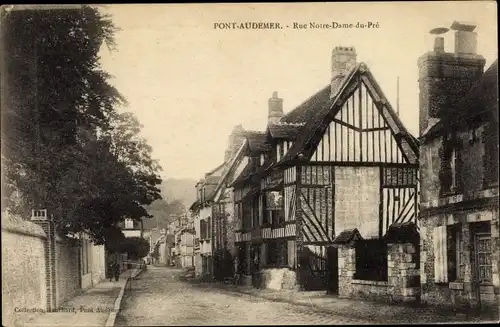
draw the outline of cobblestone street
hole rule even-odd
[[[292,324],[367,324],[371,322],[366,320],[352,319],[313,311],[303,306],[270,301],[257,297],[209,287],[202,287],[179,280],[180,270],[148,266],[148,270],[141,274],[139,278],[132,282],[131,291],[127,289],[126,295],[123,299],[122,308],[114,325],[119,326],[160,325],[234,325],[265,324],[269,325]]]
[[[443,312],[436,309],[422,307],[418,308],[365,301],[348,300],[330,296],[325,296],[323,292],[305,292],[293,293],[269,291],[218,284],[188,282],[179,278],[183,270],[177,269],[150,266],[142,273],[137,280],[132,281],[131,289],[127,288],[115,326],[163,325],[281,325],[298,324],[307,325],[330,324],[389,324],[396,323],[415,324],[475,321],[486,321],[491,320],[457,313]]]

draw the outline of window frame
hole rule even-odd
[[[475,264],[477,271],[477,277],[479,282],[484,283],[491,283],[493,278],[487,279],[481,279],[480,275],[481,267],[489,267],[491,277],[493,273],[492,271],[493,263],[491,259],[493,251],[492,248],[492,240],[491,233],[487,232],[479,232],[474,234],[475,240]],[[479,251],[478,247],[480,239],[485,239],[489,241],[489,251]],[[479,257],[482,254],[486,254],[490,256],[489,264],[480,264]]]

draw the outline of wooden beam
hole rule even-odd
[[[361,132],[372,132],[381,131],[390,130],[390,128],[388,127],[379,127],[375,128],[370,128],[358,130]]]

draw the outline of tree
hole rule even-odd
[[[148,241],[142,238],[138,237],[130,237],[125,239],[121,245],[120,252],[123,253],[127,253],[127,258],[132,260],[136,260],[141,259],[148,254],[150,249]]]
[[[109,17],[101,15],[97,8],[85,5],[81,10],[23,10],[10,12],[2,18],[3,69],[2,116],[2,160],[6,187],[2,192],[2,207],[26,215],[32,208],[45,208],[52,214],[59,229],[65,232],[87,232],[98,245],[120,239],[117,223],[126,217],[137,219],[150,216],[144,206],[161,197],[157,186],[161,181],[157,173],[161,168],[151,157],[151,148],[139,136],[140,126],[132,114],[118,114],[116,107],[126,104],[126,100],[109,82],[110,77],[100,66],[98,53],[103,45],[113,48],[115,44],[113,38],[116,29]],[[12,194],[20,193],[20,201],[12,202]]]

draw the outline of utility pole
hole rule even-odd
[[[399,118],[399,108],[400,110],[399,105],[399,76],[397,76],[397,101],[396,105],[397,115]]]

